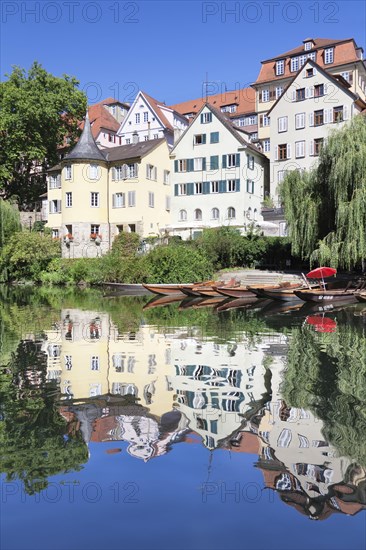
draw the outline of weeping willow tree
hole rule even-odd
[[[19,212],[15,206],[11,203],[0,198],[0,248],[2,247],[10,235],[17,231],[21,229]]]
[[[331,133],[321,152],[318,165],[315,169],[302,173],[295,171],[289,173],[279,188],[280,197],[285,209],[285,214],[291,237],[292,253],[304,259],[310,259],[311,263],[317,263],[350,269],[360,264],[364,265],[366,257],[366,117],[358,116],[340,130]]]

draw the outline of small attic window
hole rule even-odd
[[[312,41],[307,41],[304,43],[304,47],[305,51],[307,51],[311,50],[314,46],[314,42]]]

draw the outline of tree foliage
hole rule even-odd
[[[2,273],[2,280],[16,281],[25,280],[39,281],[41,272],[46,271],[51,260],[60,256],[60,242],[53,240],[51,236],[47,235],[40,235],[37,233],[24,231],[15,233],[10,237],[0,253],[0,277]]]
[[[78,81],[73,77],[65,75],[61,78],[56,77],[49,73],[35,61],[28,72],[19,67],[14,67],[7,80],[0,84],[0,189],[6,197],[14,197],[23,208],[32,205],[46,189],[46,169],[58,162],[58,147],[62,145],[67,136],[73,144],[78,134],[78,121],[85,115],[87,103],[85,94],[78,89]]]
[[[21,226],[19,212],[15,206],[15,205],[11,203],[0,198],[0,249],[10,236],[14,233],[20,230]]]
[[[350,269],[363,262],[366,257],[366,121],[364,116],[357,116],[340,130],[331,133],[321,152],[318,166],[309,172],[290,172],[279,188],[280,196],[285,208],[285,214],[291,237],[293,254],[317,263]]]

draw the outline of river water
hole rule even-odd
[[[361,305],[313,307],[260,301],[241,307],[229,307],[234,303],[216,300],[163,302],[146,296],[119,296],[96,290],[0,288],[0,334],[1,550],[208,549],[302,549],[366,549],[366,307]]]

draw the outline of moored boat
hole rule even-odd
[[[334,289],[330,290],[316,289],[311,289],[295,290],[294,292],[297,297],[304,301],[309,302],[322,302],[320,303],[329,302],[348,302],[348,303],[356,301],[356,289],[348,288],[342,289]]]
[[[272,299],[283,301],[292,301],[298,299],[294,293],[294,291],[299,289],[306,288],[302,283],[281,283],[281,284],[269,286],[268,285],[255,287],[249,285],[248,289],[259,298]]]
[[[155,294],[162,295],[184,295],[183,288],[191,288],[196,285],[194,283],[190,284],[148,284],[144,283],[143,286],[146,289]]]
[[[366,290],[362,290],[364,291],[357,291],[355,294],[355,298],[356,296],[357,301],[366,303]]]

